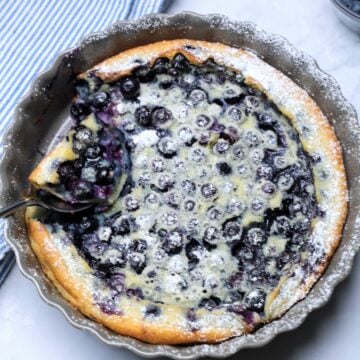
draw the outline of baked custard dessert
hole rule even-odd
[[[125,51],[80,75],[75,85],[77,95],[70,110],[75,124],[66,138],[46,156],[30,176],[32,183],[70,201],[81,201],[96,198],[103,202],[87,212],[68,216],[37,208],[28,208],[26,216],[32,246],[46,273],[66,299],[84,314],[120,334],[159,344],[211,343],[248,333],[281,316],[293,305],[305,296],[324,271],[340,240],[347,211],[347,185],[340,146],[327,119],[307,93],[283,74],[266,63],[250,51],[232,48],[219,43],[188,40],[162,41]]]

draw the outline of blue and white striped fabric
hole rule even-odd
[[[103,29],[118,20],[138,18],[144,14],[164,11],[169,1],[163,0],[30,0],[0,0],[0,119],[0,134],[2,134],[12,119],[14,107],[25,94],[29,88],[32,81],[36,75],[44,70],[53,63],[59,52],[74,45],[86,34]],[[2,236],[2,222],[0,228],[0,260],[8,248]],[[3,152],[0,146],[0,159]]]

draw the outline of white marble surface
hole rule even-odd
[[[253,21],[267,31],[283,35],[297,47],[313,56],[318,62],[321,68],[335,77],[341,85],[344,94],[360,112],[360,37],[338,23],[329,0],[271,0],[177,0],[171,5],[169,12],[173,13],[184,10],[190,10],[201,13],[223,13],[234,19]],[[103,344],[92,335],[73,328],[57,310],[50,307],[41,300],[33,284],[23,277],[16,266],[0,290],[0,359],[5,360],[20,360],[24,359],[51,360],[75,359],[79,360],[104,359],[139,359],[128,351],[109,347]],[[304,324],[298,330],[281,335],[271,343],[263,348],[243,351],[233,358],[253,359],[302,360],[335,360],[339,359],[350,360],[360,359],[359,335],[360,331],[360,261],[359,256],[355,263],[351,276],[338,287],[330,301],[325,307],[311,314]]]

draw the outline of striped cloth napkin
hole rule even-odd
[[[145,14],[165,11],[170,1],[166,0],[31,0],[0,1],[0,135],[1,135],[12,120],[14,107],[26,93],[37,74],[48,68],[54,61],[60,52],[74,45],[85,35],[92,32],[101,30],[118,20],[137,18]],[[0,263],[9,248],[3,237],[3,223],[0,222]],[[0,159],[4,152],[0,145]]]

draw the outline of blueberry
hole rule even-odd
[[[181,251],[184,244],[183,236],[181,232],[180,231],[175,229],[167,233],[164,238],[162,245],[163,249],[170,255],[173,255],[178,253]]]
[[[203,162],[206,156],[205,154],[201,149],[197,148],[191,152],[191,158],[194,162],[198,163]]]
[[[150,126],[152,121],[151,114],[151,110],[146,106],[145,105],[138,107],[135,111],[135,117],[139,125],[146,127]]]
[[[195,192],[196,188],[196,184],[192,181],[187,179],[182,182],[182,186],[185,190],[187,193],[191,193]]]
[[[195,78],[192,74],[186,73],[178,78],[177,80],[177,84],[181,87],[188,91],[190,90],[194,83],[196,79]]]
[[[184,209],[188,211],[192,211],[195,207],[195,202],[191,200],[186,200],[188,201],[185,201],[184,205]]]
[[[145,198],[146,203],[149,204],[156,204],[158,200],[158,197],[153,193],[149,193],[151,194],[148,194]]]
[[[84,240],[82,249],[89,255],[93,258],[98,259],[102,256],[104,252],[108,247],[108,245],[103,242],[100,242],[96,237],[90,235],[86,236],[85,235],[85,240]]]
[[[244,98],[244,102],[246,106],[252,108],[256,108],[260,106],[260,99],[258,97],[250,95],[249,95]]]
[[[128,235],[130,232],[130,221],[126,218],[124,218],[117,222],[115,226],[114,224],[112,227],[112,232],[116,235]]]
[[[264,310],[266,294],[263,290],[257,289],[256,289],[247,294],[245,298],[245,305],[247,309],[256,312],[261,312]]]
[[[153,70],[158,74],[166,73],[169,67],[170,62],[168,58],[164,57],[161,57],[156,59],[153,66]]]
[[[150,278],[155,278],[157,274],[154,270],[150,270],[152,271],[148,272],[147,276]]]
[[[83,200],[87,200],[93,197],[93,190],[92,185],[88,182],[84,180],[76,180],[71,184],[72,188],[72,193],[76,200],[82,201]]]
[[[71,106],[70,113],[73,119],[79,122],[82,120],[91,113],[91,110],[87,102],[86,102],[82,99],[77,99]]]
[[[188,228],[192,230],[195,230],[196,232],[198,231],[194,229],[196,229],[199,224],[199,223],[198,219],[192,218],[194,219],[190,219],[190,221],[188,223]]]
[[[131,211],[136,211],[139,207],[139,201],[135,198],[131,196],[127,196],[125,199],[125,206],[128,211],[133,212]]]
[[[262,229],[255,227],[252,228],[247,231],[247,233],[245,237],[244,236],[244,241],[247,245],[252,246],[258,246],[264,243],[266,240],[265,232]]]
[[[242,119],[242,112],[239,108],[232,106],[228,109],[227,113],[230,118],[231,119],[237,122],[240,122]]]
[[[294,233],[291,239],[291,243],[295,245],[304,245],[305,241],[305,237],[304,234]]]
[[[234,240],[238,240],[241,238],[242,228],[240,224],[235,221],[227,221],[224,226],[223,231],[224,236],[228,239],[232,241]]]
[[[196,240],[192,239],[185,245],[185,252],[188,259],[189,270],[195,269],[194,268],[199,261],[198,254],[200,250],[201,252],[202,247],[201,246]]]
[[[176,70],[182,72],[188,71],[190,67],[189,63],[185,56],[180,53],[179,53],[175,55],[171,62],[172,67]]]
[[[215,153],[222,155],[226,153],[229,150],[230,146],[229,142],[222,139],[219,139],[215,145],[214,145],[213,149]]]
[[[250,147],[255,147],[259,145],[260,144],[260,140],[258,134],[255,132],[251,130],[250,130],[246,132],[244,139],[245,143]]]
[[[249,160],[254,164],[260,164],[260,163],[264,157],[264,153],[262,149],[254,148],[256,149],[251,150],[249,154]]]
[[[267,165],[263,165],[259,166],[256,172],[257,179],[258,178],[264,178],[267,180],[271,180],[273,176],[273,169],[271,166]]]
[[[264,130],[273,130],[274,126],[276,125],[276,121],[270,114],[266,113],[255,113],[257,119],[259,123],[259,127]]]
[[[208,132],[200,134],[199,141],[199,145],[203,146],[207,146],[209,144],[211,135],[210,132]]]
[[[232,145],[239,140],[239,135],[238,131],[235,127],[231,126],[226,127],[223,132],[222,130],[219,135],[221,139],[225,140],[230,144]]]
[[[158,184],[158,188],[163,192],[165,192],[169,190],[173,187],[174,183],[174,182],[168,175],[164,174],[159,177]]]
[[[160,153],[166,158],[171,158],[177,154],[178,149],[177,144],[173,140],[168,137],[164,137],[158,142],[157,147]]]
[[[152,82],[155,78],[156,75],[155,74],[154,70],[151,70],[148,66],[144,65],[145,66],[140,66],[134,69],[133,74],[134,76],[138,78],[141,83],[145,83]]]
[[[278,156],[274,157],[274,165],[279,169],[283,169],[287,166],[287,162],[284,156]]]
[[[80,175],[79,169],[74,167],[72,163],[73,162],[67,161],[60,164],[57,170],[58,175],[59,173],[60,180],[61,182],[65,182],[72,181],[78,178]]]
[[[178,216],[177,213],[171,212],[170,213],[166,213],[161,216],[161,218],[162,222],[169,226],[174,225],[175,225],[178,220]]]
[[[160,316],[161,312],[161,310],[158,306],[151,304],[147,306],[145,310],[145,316],[156,317]]]
[[[300,233],[306,233],[310,230],[311,226],[311,222],[309,220],[305,219],[302,221],[298,221],[293,224],[293,228],[295,232]]]
[[[206,309],[210,311],[217,307],[221,304],[221,299],[217,297],[213,296],[208,297],[210,298],[203,298],[200,302],[198,306],[201,308],[201,307],[205,307]]]
[[[125,284],[124,285],[125,279],[125,275],[121,273],[117,273],[110,276],[109,281],[110,287],[118,292],[122,292],[124,290]]]
[[[144,295],[142,290],[139,288],[130,288],[126,290],[126,295],[130,297],[135,297],[139,299],[144,299]]]
[[[130,152],[134,152],[136,148],[136,145],[133,139],[131,138],[127,138],[125,143],[126,149]]]
[[[76,80],[75,84],[75,88],[78,95],[82,98],[86,98],[89,96],[90,92],[89,82],[87,80],[83,79],[78,79],[80,80]]]
[[[163,160],[161,159],[154,159],[152,163],[152,170],[155,172],[160,172],[164,171],[165,167],[165,164]]]
[[[201,114],[197,116],[196,120],[196,124],[200,127],[206,127],[210,124],[211,120],[207,115]]]
[[[170,195],[169,193],[168,200],[168,205],[169,205],[174,208],[178,208],[179,203],[180,201],[179,196],[175,193],[171,193]]]
[[[263,210],[265,206],[265,202],[262,198],[258,197],[256,197],[252,200],[251,205],[251,209],[255,212],[261,212],[261,210]]]
[[[288,190],[293,186],[294,182],[294,180],[290,174],[286,173],[281,175],[280,175],[277,181],[277,186],[278,186],[280,190],[284,191]]]
[[[218,243],[221,238],[221,234],[220,231],[215,227],[211,226],[207,228],[206,228],[204,233],[203,240],[211,244],[214,244]]]
[[[83,126],[80,126],[75,129],[75,132],[73,136],[73,146],[72,146],[75,153],[82,153],[88,146],[94,142],[94,135],[92,131],[88,128]]]
[[[229,277],[226,283],[227,283],[227,285],[230,289],[239,288],[242,284],[242,283],[244,276],[243,272],[241,272],[237,271],[237,272],[232,273]]]
[[[230,213],[242,214],[244,212],[245,208],[245,204],[241,201],[233,199],[231,199],[227,207],[227,212]]]
[[[103,169],[98,169],[96,173],[96,184],[102,186],[106,186],[112,184],[114,181],[114,171],[110,168],[106,168],[108,169],[101,168]]]
[[[251,175],[250,170],[250,166],[245,163],[241,163],[237,168],[237,171],[240,176],[245,178],[250,176]]]
[[[261,268],[255,267],[255,268],[251,270],[247,273],[248,277],[248,281],[253,284],[258,284],[261,280],[265,278],[265,275]]]
[[[172,119],[172,112],[168,109],[164,107],[157,107],[153,110],[152,115],[152,120],[155,125],[161,125]]]
[[[99,158],[102,154],[104,150],[101,145],[94,145],[89,147],[88,147],[85,152],[85,156],[87,159],[91,159],[91,160]]]
[[[167,230],[163,229],[162,227],[161,229],[159,229],[157,233],[158,233],[159,237],[163,239],[167,234],[168,233]]]
[[[243,263],[245,262],[245,263],[250,261],[254,259],[254,254],[253,250],[246,246],[240,246],[234,251],[234,255]]]
[[[106,92],[102,91],[98,91],[89,96],[89,100],[94,108],[98,109],[102,109],[104,107],[108,104],[110,98],[109,96]]]
[[[222,216],[222,215],[221,211],[213,206],[211,206],[207,211],[207,216],[212,220],[219,220]]]
[[[136,78],[132,76],[128,76],[121,79],[120,78],[119,85],[121,93],[124,97],[125,98],[130,99],[134,98],[138,96],[140,91],[140,87],[139,80]]]
[[[166,90],[170,88],[174,83],[172,80],[164,80],[166,81],[162,81],[159,83],[159,87]]]
[[[98,222],[96,218],[94,217],[86,216],[84,216],[80,219],[79,224],[79,229],[78,229],[81,234],[90,233],[95,231],[98,227]]]
[[[128,260],[131,267],[137,274],[141,274],[144,269],[146,265],[146,260],[144,255],[140,253],[130,253],[128,256]]]
[[[196,140],[192,131],[189,127],[184,127],[180,129],[178,133],[180,139],[188,146],[192,146]]]
[[[266,194],[268,195],[272,195],[275,194],[276,190],[276,186],[271,182],[267,181],[261,186],[261,190]]]
[[[171,131],[168,129],[160,128],[156,128],[156,134],[160,139],[162,138],[171,136]]]
[[[282,269],[285,266],[290,263],[290,264],[297,260],[297,254],[295,253],[288,252],[284,252],[276,261],[276,265],[278,269]]]
[[[146,240],[140,239],[133,241],[129,248],[130,250],[139,253],[144,253],[147,249],[147,244]]]
[[[207,184],[202,185],[201,190],[202,195],[206,198],[210,198],[216,194],[217,193],[217,189],[215,185],[209,183],[205,183]]]
[[[216,167],[219,171],[221,175],[228,175],[232,172],[232,168],[231,167],[228,163],[224,162],[220,162],[216,164]]]
[[[242,146],[241,145],[237,145],[233,147],[232,152],[235,158],[236,158],[240,160],[244,160],[245,156],[245,152]]]
[[[189,98],[195,105],[200,103],[206,100],[207,96],[207,95],[204,90],[198,89],[193,89],[189,95]]]

